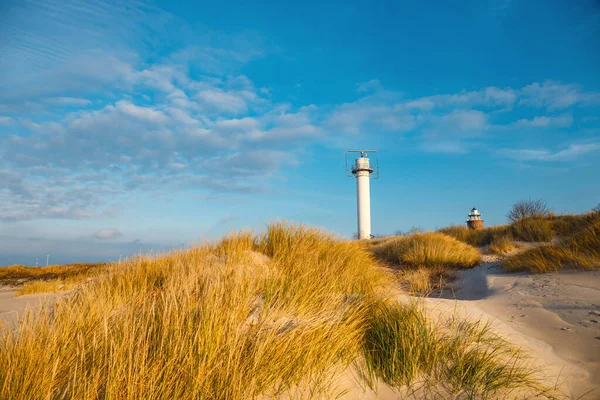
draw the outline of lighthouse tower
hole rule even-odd
[[[480,230],[484,228],[484,221],[481,216],[480,212],[474,207],[468,215],[467,224],[468,228],[476,230]]]
[[[370,166],[370,161],[368,157],[368,153],[376,153],[376,150],[349,150],[348,153],[356,152],[360,153],[360,157],[356,158],[355,162],[350,171],[356,178],[357,184],[357,210],[358,232],[358,239],[371,239],[371,226],[370,203],[370,176],[376,171]]]

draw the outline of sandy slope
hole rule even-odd
[[[507,273],[501,270],[497,262],[489,262],[470,270],[463,271],[455,284],[455,295],[459,303],[470,309],[487,313],[515,333],[514,342],[520,342],[536,356],[547,362],[553,371],[562,369],[561,376],[564,380],[564,388],[570,396],[576,398],[592,390],[584,399],[600,399],[600,271],[583,271],[540,274],[514,273]]]
[[[0,286],[0,324],[1,324],[9,328],[15,325],[26,309],[37,309],[44,304],[51,304],[58,298],[62,296],[65,292],[49,294],[35,294],[20,296],[16,296],[16,291],[13,287]]]
[[[600,271],[550,273],[546,274],[506,273],[499,268],[498,262],[492,261],[462,272],[454,285],[454,291],[443,298],[427,298],[424,302],[432,315],[459,315],[474,321],[481,320],[490,321],[495,330],[511,342],[527,351],[535,360],[536,365],[544,367],[546,381],[551,384],[558,382],[561,392],[573,399],[600,399]],[[350,391],[342,398],[352,400],[395,399],[404,398],[382,385],[376,393],[364,390],[346,377],[341,386]]]

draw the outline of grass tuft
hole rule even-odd
[[[511,232],[514,238],[517,240],[528,242],[546,242],[551,241],[555,234],[555,233],[552,229],[552,224],[548,219],[542,218],[526,218],[516,222],[511,225]]]
[[[506,398],[515,390],[528,389],[530,393],[548,398],[553,398],[548,389],[537,380],[529,359],[523,352],[492,331],[489,324],[468,322],[453,318],[433,324],[425,315],[421,307],[416,303],[405,305],[382,302],[375,307],[364,341],[365,375],[371,385],[378,379],[395,388],[408,387],[434,394],[443,398],[487,398],[491,396]]]
[[[388,262],[400,264],[405,266],[416,267],[421,266],[429,268],[467,268],[475,266],[481,261],[481,256],[478,250],[450,236],[440,233],[425,233],[408,236],[392,238],[372,248],[372,252],[378,257]]]
[[[101,262],[101,264],[80,264],[58,265],[43,267],[30,267],[18,265],[14,266],[0,268],[0,284],[15,285],[34,280],[63,280],[77,277],[94,275],[103,271],[108,265]]]
[[[490,244],[489,249],[493,253],[501,255],[505,254],[517,248],[513,241],[511,236],[507,234],[504,235],[500,235],[495,237]]]
[[[490,227],[479,230],[471,229],[465,226],[459,226],[455,225],[438,230],[440,232],[453,237],[460,241],[476,247],[482,247],[490,244],[496,236],[503,235],[508,231],[508,226],[504,225]]]
[[[508,259],[503,263],[503,267],[509,271],[520,271],[527,270],[534,273],[541,273],[545,272],[556,271],[567,268],[578,269],[596,269],[600,268],[600,215],[596,216],[593,215],[588,218],[584,228],[569,237],[563,239],[560,243],[531,249]]]
[[[65,279],[43,280],[34,280],[27,282],[17,291],[18,295],[23,295],[39,293],[50,293],[70,290],[76,287],[82,280],[86,279],[85,275],[84,276],[70,277]]]

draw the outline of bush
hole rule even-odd
[[[372,252],[378,257],[388,262],[414,267],[423,266],[429,268],[468,268],[476,265],[481,261],[481,256],[478,250],[450,236],[440,233],[426,233],[422,234],[415,234],[410,236],[393,238],[372,248]]]
[[[596,269],[600,268],[600,214],[596,217],[589,219],[585,227],[580,231],[565,239],[559,244],[535,248],[522,253],[508,259],[503,263],[503,267],[510,271],[520,271],[527,270],[534,273],[540,273],[552,271],[557,271],[565,268],[586,269]]]
[[[533,200],[522,200],[514,204],[508,213],[507,218],[509,222],[513,223],[529,218],[539,218],[549,216],[550,210],[546,203],[542,200]]]
[[[514,238],[517,240],[528,242],[546,242],[552,240],[554,233],[551,222],[549,220],[540,218],[525,218],[512,224],[511,228],[511,232]]]

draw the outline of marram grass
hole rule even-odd
[[[504,261],[503,266],[507,271],[521,271],[526,270],[535,273],[540,273],[556,271],[564,269],[576,269],[585,270],[600,269],[600,215],[591,214],[586,216],[586,219],[579,223],[579,230],[564,238],[558,243],[531,249],[516,255]]]
[[[502,351],[487,353],[470,349],[481,348],[473,336],[453,335],[453,329],[434,329],[418,309],[398,303],[389,297],[395,290],[393,276],[375,262],[372,255],[356,243],[342,241],[317,230],[280,223],[271,225],[263,237],[244,232],[230,235],[218,242],[153,258],[140,256],[109,266],[105,272],[79,285],[70,296],[38,312],[27,314],[17,329],[0,329],[0,399],[199,399],[334,398],[339,394],[335,385],[337,373],[351,367],[358,368],[365,381],[381,380],[399,388],[428,381],[435,390],[481,397],[493,394],[509,399],[514,387],[525,388],[538,396],[546,393],[519,357],[505,357]]]
[[[421,266],[429,268],[467,268],[475,266],[481,261],[481,255],[477,249],[450,236],[440,233],[419,233],[408,236],[403,236],[395,237],[373,247],[371,250],[377,257],[391,263],[396,263],[401,265],[414,267]]]

